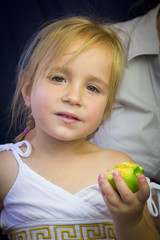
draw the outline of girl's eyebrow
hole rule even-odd
[[[59,67],[61,66],[54,66],[51,70],[51,72],[61,72],[59,73],[63,72],[64,74],[65,70],[65,67],[63,66]]]
[[[103,85],[108,88],[109,86],[109,84],[107,82],[100,78],[94,75],[90,75],[87,77],[95,82],[99,83]]]

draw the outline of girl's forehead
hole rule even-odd
[[[98,57],[101,56],[104,60],[105,58],[105,62],[112,59],[112,55],[110,50],[105,46],[101,44],[96,44],[92,46],[86,47],[88,48],[83,48],[83,43],[81,42],[75,42],[74,44],[69,47],[63,52],[61,56],[60,55],[57,59],[53,59],[53,67],[56,68],[64,68],[74,60],[75,62],[77,59],[84,60],[85,62],[85,58],[92,58],[96,56]]]
[[[86,53],[92,52],[92,54],[99,52],[99,54],[103,54],[104,51],[106,56],[106,59],[107,63],[109,59],[109,62],[112,58],[112,54],[110,48],[107,43],[102,42],[98,42],[93,44],[88,45],[85,43],[87,43],[86,39],[79,39],[74,41],[73,41],[61,51],[56,54],[54,51],[53,55],[50,51],[50,61],[48,58],[48,62],[44,63],[44,68],[43,68],[45,73],[44,74],[46,75],[50,73],[55,70],[64,71],[68,65],[70,63],[74,60],[79,56],[84,55],[82,54],[88,52]],[[42,71],[41,65],[40,67],[39,70]]]
[[[59,60],[63,58],[65,59],[65,58],[69,60],[69,59],[73,59],[82,54],[88,52],[92,52],[90,51],[95,50],[94,52],[100,52],[105,51],[106,53],[110,53],[110,57],[112,55],[111,52],[112,52],[108,45],[101,42],[96,43],[88,45],[86,44],[85,40],[78,40],[73,42],[61,53],[55,61]]]
[[[53,67],[54,69],[57,64],[57,62],[61,61],[61,60],[66,58],[67,59],[73,58],[74,54],[75,56],[76,54],[83,45],[84,44],[84,40],[75,40],[77,41],[73,41],[68,45],[66,46],[62,46],[58,49],[48,49],[49,55],[50,57],[48,58],[48,62],[46,62],[46,70],[51,68],[52,69]],[[49,63],[49,67],[48,65]]]
[[[67,46],[63,53],[63,55],[67,55],[72,54],[79,52],[81,53],[82,52],[87,50],[88,49],[96,47],[107,48],[109,49],[109,43],[107,42],[103,42],[99,41],[95,42],[92,43],[89,39],[79,39],[71,42],[69,46]]]
[[[71,43],[65,50],[63,54],[64,55],[74,54],[75,53],[84,45],[85,41],[84,39],[82,40],[83,39],[79,40],[76,40]]]

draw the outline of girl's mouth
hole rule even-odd
[[[69,119],[73,119],[78,120],[78,118],[70,116],[63,114],[57,114],[60,116],[65,117]]]
[[[61,117],[59,118],[65,122],[70,123],[76,123],[80,121],[80,120],[75,114],[67,113],[59,113],[55,115],[59,116],[57,117]]]

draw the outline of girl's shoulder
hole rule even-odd
[[[132,158],[130,156],[123,152],[116,150],[106,149],[99,147],[98,146],[99,150],[99,155],[102,160],[102,161],[107,162],[114,167],[116,165],[126,161],[133,162]]]
[[[7,152],[4,148],[4,150],[1,150],[0,153],[0,163],[1,167],[5,167],[5,166],[10,165],[13,163],[11,162],[16,162],[15,158],[12,152],[12,150],[7,150]],[[0,169],[1,171],[1,168]]]
[[[18,165],[12,153],[12,151],[4,151],[0,152],[0,210],[3,204],[3,201],[6,195],[10,189],[14,182],[17,176],[18,172]]]
[[[94,149],[92,154],[93,154],[92,158],[97,160],[97,165],[101,165],[103,167],[101,168],[107,169],[107,171],[111,170],[112,169],[117,165],[123,162],[130,161],[128,162],[133,162],[133,160],[126,154],[120,151],[118,151],[107,149],[102,148],[98,146],[93,146],[93,150]]]
[[[129,157],[126,153],[118,151],[105,149],[102,149],[102,153],[103,157],[102,158],[105,163],[106,159],[109,164],[109,168],[111,168],[111,169],[115,167],[115,165],[117,165],[124,162],[128,161],[129,162],[133,162],[132,158]]]
[[[108,157],[112,157],[112,159],[116,164],[117,162],[117,164],[122,162],[127,161],[133,162],[132,158],[128,155],[125,153],[120,151],[114,150],[103,149],[102,151],[104,151],[104,156]]]
[[[16,162],[14,157],[12,153],[12,151],[8,150],[10,151],[4,151],[0,152],[0,172],[3,172],[3,169],[6,169],[6,171],[9,167],[10,166],[14,163],[12,162]]]

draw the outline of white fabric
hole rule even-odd
[[[147,180],[150,187],[150,196],[147,202],[147,205],[151,216],[156,217],[159,215],[160,215],[160,184],[157,184],[153,182],[152,183],[148,177]],[[155,195],[157,196],[158,205],[157,207],[153,199],[151,198]],[[159,212],[158,210],[159,208]]]
[[[100,193],[98,185],[93,185],[85,188],[73,195],[45,179],[30,168],[22,161],[21,157],[27,157],[31,151],[31,144],[27,141],[23,141],[17,144],[12,144],[0,145],[0,151],[9,150],[11,149],[19,165],[19,171],[16,180],[4,200],[4,207],[1,213],[0,225],[5,232],[10,232],[29,227],[44,225],[55,225],[76,224],[101,223],[112,222],[107,210],[107,208]],[[24,153],[18,148],[24,144],[26,144],[26,150]]]
[[[113,225],[108,223],[98,223],[94,224],[82,224],[78,225],[78,224],[73,225],[55,226],[51,225],[51,226],[44,225],[46,226],[39,226],[32,228],[28,228],[18,231],[9,234],[8,237],[10,240],[40,240],[44,239],[59,240],[89,240],[93,239],[95,240],[99,239],[104,240],[111,240],[116,239],[113,229]]]
[[[4,232],[8,233],[30,228],[38,226],[57,225],[81,224],[106,223],[111,223],[112,221],[108,212],[106,204],[104,202],[99,189],[98,184],[92,185],[85,188],[75,194],[71,194],[54,184],[45,179],[30,168],[22,161],[21,157],[28,157],[32,149],[30,143],[24,140],[16,144],[12,144],[0,145],[0,151],[12,150],[13,153],[19,165],[19,170],[18,175],[12,187],[4,199],[4,206],[0,216],[0,225]],[[148,201],[148,208],[152,216],[158,216],[158,210],[153,201],[151,196],[155,193],[155,189],[160,202],[160,185],[152,183],[147,179],[151,189],[151,195]],[[25,152],[22,152],[20,148],[24,143],[26,146]]]
[[[145,15],[126,22],[119,23],[114,26],[112,26],[123,30],[118,32],[123,41],[127,51],[127,57],[128,59],[123,80],[122,87],[119,94],[117,103],[110,120],[101,127],[92,142],[102,147],[121,151],[127,153],[135,162],[143,167],[146,175],[153,180],[160,183],[160,64],[158,60],[159,55],[159,44],[158,33],[156,28],[157,24],[157,17],[160,6],[159,4],[155,9],[153,9]]]

